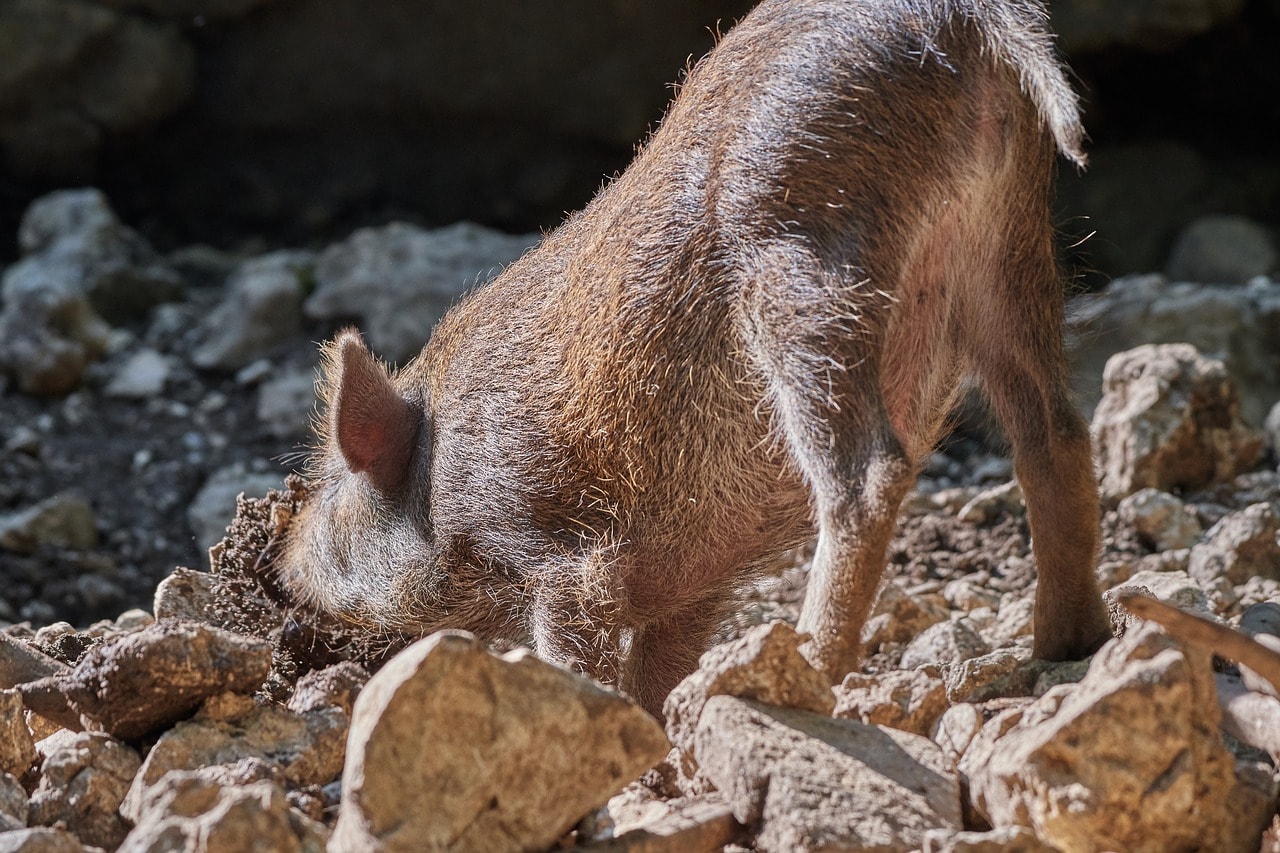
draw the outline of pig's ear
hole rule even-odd
[[[405,400],[393,386],[386,368],[371,354],[357,332],[345,331],[335,340],[333,359],[337,368],[337,380],[331,388],[330,409],[330,429],[351,472],[364,473],[375,487],[383,493],[393,493],[401,488],[409,471],[416,438],[422,422],[422,413]]]

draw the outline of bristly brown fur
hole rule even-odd
[[[899,504],[941,431],[958,388],[976,376],[1009,435],[1027,504],[1039,569],[1035,653],[1052,659],[1088,653],[1109,634],[1094,576],[1099,514],[1086,426],[1070,398],[1061,334],[1063,282],[1055,266],[1050,201],[1056,151],[1083,165],[1078,109],[1034,0],[764,0],[689,71],[663,121],[624,172],[536,248],[448,312],[417,359],[392,375],[369,369],[364,350],[347,350],[362,368],[350,395],[335,343],[326,347],[315,488],[291,526],[278,563],[289,582],[327,608],[384,624],[466,628],[491,637],[527,628],[540,654],[623,686],[657,714],[669,689],[694,667],[736,587],[776,555],[819,533],[802,619],[809,659],[835,680],[857,664],[862,625],[876,592]],[[417,419],[377,456],[378,425],[407,407]],[[354,450],[329,425],[335,408],[357,426]]]

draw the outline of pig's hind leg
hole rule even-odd
[[[762,375],[775,426],[809,485],[819,537],[798,628],[811,636],[803,650],[811,662],[834,682],[857,666],[861,650],[861,631],[877,593],[889,542],[894,532],[900,503],[914,483],[916,472],[895,431],[880,390],[881,346],[892,300],[867,284],[848,280],[847,271],[824,263],[800,240],[790,240],[762,256],[743,289],[740,320],[747,354]]]

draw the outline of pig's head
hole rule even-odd
[[[322,405],[316,427],[318,442],[307,470],[308,496],[291,522],[273,561],[286,586],[300,599],[347,618],[372,625],[406,628],[436,621],[430,600],[438,569],[429,516],[431,432],[426,388],[398,388],[386,367],[372,355],[357,332],[346,330],[324,348],[324,362],[318,388]]]

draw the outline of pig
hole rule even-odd
[[[656,715],[671,688],[693,670],[740,588],[785,551],[817,538],[799,625],[807,659],[834,682],[859,665],[863,624],[875,599],[898,512],[967,380],[979,383],[1007,434],[1026,502],[1038,574],[1033,654],[1052,661],[1089,655],[1110,635],[1094,572],[1099,544],[1099,504],[1087,427],[1071,397],[1061,332],[1064,283],[1056,262],[1050,203],[1057,155],[1083,167],[1078,102],[1055,55],[1043,7],[1033,0],[763,0],[688,72],[665,116],[626,170],[524,256],[449,310],[418,357],[394,372],[372,354],[356,331],[345,331],[323,349],[319,439],[306,473],[310,493],[271,558],[288,588],[314,605],[372,626],[427,632],[451,626],[494,639],[531,637],[537,654],[619,687]]]

